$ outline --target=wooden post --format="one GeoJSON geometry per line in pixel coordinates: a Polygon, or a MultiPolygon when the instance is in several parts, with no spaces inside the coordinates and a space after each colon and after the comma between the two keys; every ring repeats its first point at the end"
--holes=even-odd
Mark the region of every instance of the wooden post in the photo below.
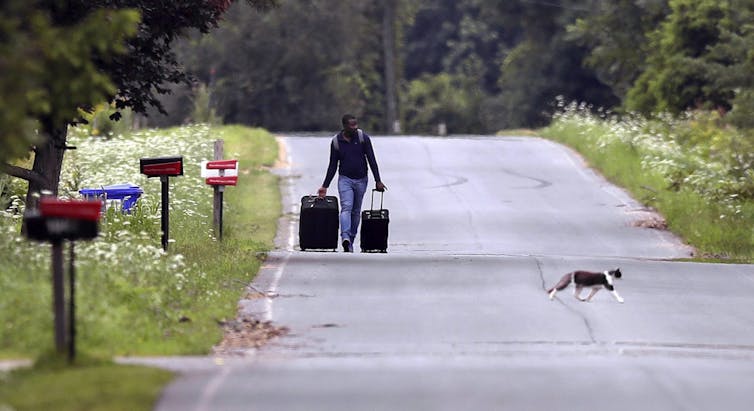
{"type": "MultiPolygon", "coordinates": [[[[224,186],[215,185],[213,188],[214,195],[213,200],[213,226],[217,235],[219,240],[222,240],[222,220],[223,196],[224,186]]],[[[214,160],[222,160],[224,156],[224,141],[220,139],[214,141],[214,160]]]]}
{"type": "Polygon", "coordinates": [[[162,234],[161,241],[164,251],[168,251],[169,235],[169,177],[165,175],[160,176],[162,193],[161,200],[161,222],[162,234]]]}
{"type": "Polygon", "coordinates": [[[69,244],[69,312],[68,316],[69,322],[68,351],[68,360],[70,364],[74,362],[76,350],[76,341],[75,306],[75,289],[76,285],[75,280],[75,258],[74,241],[70,241],[69,244]]]}
{"type": "Polygon", "coordinates": [[[65,311],[64,270],[63,245],[61,240],[52,241],[51,254],[53,293],[54,332],[55,346],[56,351],[61,354],[65,352],[66,346],[66,315],[65,311]]]}

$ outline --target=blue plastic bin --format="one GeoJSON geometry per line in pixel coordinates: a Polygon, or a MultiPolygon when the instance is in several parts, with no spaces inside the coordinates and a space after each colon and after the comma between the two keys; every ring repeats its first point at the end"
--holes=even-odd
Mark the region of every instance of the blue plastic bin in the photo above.
{"type": "Polygon", "coordinates": [[[105,186],[98,188],[86,188],[79,190],[80,194],[87,198],[99,198],[108,203],[112,200],[118,200],[121,204],[122,211],[129,214],[132,208],[136,203],[140,197],[143,191],[140,187],[129,183],[125,184],[120,184],[105,186]]]}

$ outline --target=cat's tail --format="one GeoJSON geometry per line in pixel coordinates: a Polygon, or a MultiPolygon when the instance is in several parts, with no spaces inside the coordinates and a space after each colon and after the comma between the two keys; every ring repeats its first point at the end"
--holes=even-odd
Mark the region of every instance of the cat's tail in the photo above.
{"type": "Polygon", "coordinates": [[[566,288],[572,282],[573,278],[573,273],[569,273],[565,275],[561,278],[561,279],[556,285],[549,289],[547,291],[551,298],[553,297],[556,291],[560,291],[566,288]]]}

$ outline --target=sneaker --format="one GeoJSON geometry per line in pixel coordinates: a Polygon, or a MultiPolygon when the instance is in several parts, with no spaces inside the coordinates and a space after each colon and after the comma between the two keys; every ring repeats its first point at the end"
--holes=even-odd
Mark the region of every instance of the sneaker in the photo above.
{"type": "Polygon", "coordinates": [[[353,252],[353,249],[351,243],[348,239],[344,239],[342,243],[344,253],[345,252],[353,252]]]}

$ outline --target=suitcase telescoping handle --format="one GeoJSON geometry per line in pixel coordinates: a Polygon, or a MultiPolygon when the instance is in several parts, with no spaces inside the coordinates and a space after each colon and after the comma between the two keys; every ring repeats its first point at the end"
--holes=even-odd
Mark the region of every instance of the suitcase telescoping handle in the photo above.
{"type": "Polygon", "coordinates": [[[374,193],[376,192],[380,192],[380,210],[384,209],[383,208],[384,192],[376,189],[372,189],[372,199],[371,203],[370,210],[374,210],[374,193]]]}

